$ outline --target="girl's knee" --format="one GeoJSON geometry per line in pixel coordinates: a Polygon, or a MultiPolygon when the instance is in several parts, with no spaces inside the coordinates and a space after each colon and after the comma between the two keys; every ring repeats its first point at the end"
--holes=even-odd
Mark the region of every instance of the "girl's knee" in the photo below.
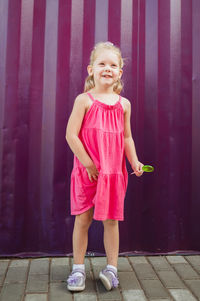
{"type": "Polygon", "coordinates": [[[118,224],[118,220],[108,219],[104,221],[103,220],[103,225],[106,226],[117,226],[118,224]]]}
{"type": "Polygon", "coordinates": [[[82,214],[76,216],[76,224],[79,224],[77,225],[83,228],[88,228],[92,222],[93,216],[91,212],[86,212],[82,214]]]}

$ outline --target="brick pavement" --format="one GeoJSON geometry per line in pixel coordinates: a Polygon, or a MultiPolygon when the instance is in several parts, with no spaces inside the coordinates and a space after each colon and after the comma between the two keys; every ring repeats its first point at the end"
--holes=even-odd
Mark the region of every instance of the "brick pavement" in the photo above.
{"type": "Polygon", "coordinates": [[[107,301],[111,300],[116,301],[120,300],[127,301],[167,301],[171,300],[178,301],[200,301],[200,255],[189,255],[185,256],[177,255],[171,255],[167,256],[137,256],[119,257],[118,267],[118,271],[120,282],[120,287],[107,293],[98,278],[98,273],[106,264],[106,257],[86,257],[85,261],[87,278],[86,283],[86,288],[83,292],[75,293],[68,292],[65,281],[71,269],[73,262],[72,258],[66,257],[27,259],[4,259],[0,258],[0,301],[84,301],[107,301]]]}

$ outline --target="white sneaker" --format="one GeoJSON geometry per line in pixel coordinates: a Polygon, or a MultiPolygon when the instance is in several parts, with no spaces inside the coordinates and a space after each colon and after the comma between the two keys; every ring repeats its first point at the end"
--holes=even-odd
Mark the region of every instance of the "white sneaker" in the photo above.
{"type": "Polygon", "coordinates": [[[107,290],[111,290],[113,288],[117,288],[119,283],[119,279],[117,273],[111,268],[106,268],[104,269],[100,272],[99,277],[102,282],[104,286],[107,290]]]}
{"type": "Polygon", "coordinates": [[[85,288],[85,283],[86,275],[84,271],[80,269],[76,269],[72,271],[67,280],[68,285],[67,286],[68,290],[71,291],[83,291],[85,288]],[[83,274],[81,275],[76,275],[77,272],[83,274]]]}

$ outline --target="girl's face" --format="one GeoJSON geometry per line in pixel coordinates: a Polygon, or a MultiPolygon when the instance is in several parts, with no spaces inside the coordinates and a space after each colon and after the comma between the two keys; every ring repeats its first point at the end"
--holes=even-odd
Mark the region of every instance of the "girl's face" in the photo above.
{"type": "Polygon", "coordinates": [[[93,75],[94,77],[95,86],[98,85],[109,86],[113,86],[118,79],[121,78],[123,72],[119,65],[119,59],[117,55],[112,50],[104,49],[103,51],[99,51],[97,55],[97,57],[92,66],[90,64],[88,67],[88,71],[89,75],[93,75]]]}

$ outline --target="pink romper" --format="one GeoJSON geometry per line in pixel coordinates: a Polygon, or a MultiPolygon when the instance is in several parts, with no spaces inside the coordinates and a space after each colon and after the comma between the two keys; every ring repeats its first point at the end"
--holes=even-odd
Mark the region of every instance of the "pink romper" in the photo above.
{"type": "Polygon", "coordinates": [[[119,100],[113,105],[109,105],[94,99],[90,93],[87,93],[93,102],[91,106],[85,115],[83,120],[81,129],[79,133],[79,137],[85,149],[93,161],[99,172],[98,179],[91,182],[86,169],[74,154],[74,162],[71,177],[71,184],[70,188],[71,200],[71,215],[77,215],[82,213],[93,207],[94,207],[94,211],[93,218],[96,220],[104,220],[109,219],[120,220],[124,220],[124,200],[128,183],[128,172],[127,174],[124,146],[124,112],[121,103],[121,96],[119,96],[119,100]]]}

